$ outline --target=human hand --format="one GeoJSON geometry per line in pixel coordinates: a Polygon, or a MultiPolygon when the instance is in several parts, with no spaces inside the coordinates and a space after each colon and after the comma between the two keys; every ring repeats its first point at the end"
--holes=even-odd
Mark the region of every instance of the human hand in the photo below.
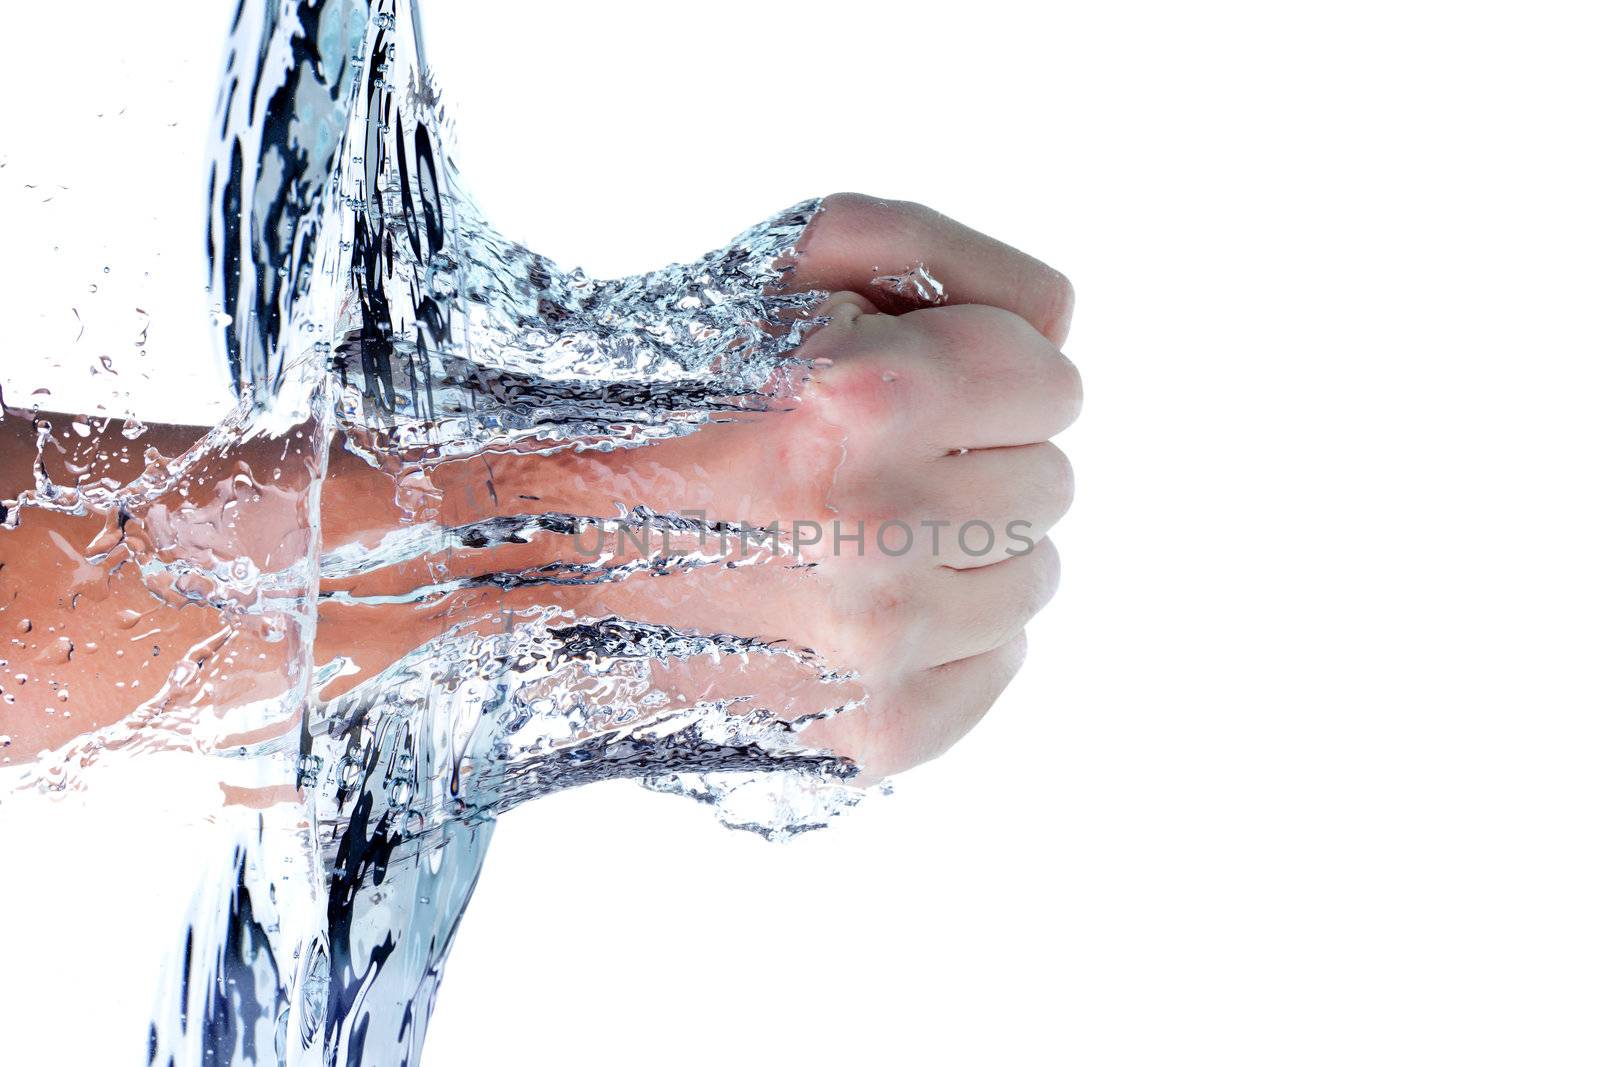
{"type": "MultiPolygon", "coordinates": [[[[759,637],[817,649],[832,666],[857,672],[870,698],[865,706],[806,727],[805,740],[855,760],[869,779],[896,772],[941,753],[983,716],[1022,662],[1024,625],[1055,590],[1060,565],[1045,532],[1068,508],[1073,478],[1064,454],[1048,441],[1077,415],[1081,391],[1077,373],[1060,353],[1073,303],[1067,279],[1038,261],[919,206],[847,194],[829,198],[805,238],[791,285],[835,293],[821,311],[832,319],[798,353],[815,367],[792,409],[742,417],[644,448],[535,455],[507,453],[442,464],[434,471],[445,526],[534,511],[610,517],[633,507],[779,530],[810,566],[796,569],[792,556],[749,567],[690,569],[662,582],[651,570],[601,584],[468,587],[374,622],[371,608],[324,603],[317,659],[338,653],[380,666],[474,613],[535,603],[695,630],[759,637]],[[918,267],[943,284],[943,306],[932,307],[879,281],[918,267]]],[[[394,522],[350,501],[390,495],[381,479],[360,464],[336,468],[324,496],[327,543],[375,534],[394,522]]],[[[571,550],[571,542],[534,540],[451,552],[444,570],[457,576],[544,566],[571,550]]],[[[729,670],[690,697],[741,691],[782,716],[807,712],[789,680],[729,670]]],[[[360,594],[413,588],[439,577],[417,562],[342,586],[360,594]]],[[[751,560],[738,543],[721,549],[727,561],[751,560]]]]}

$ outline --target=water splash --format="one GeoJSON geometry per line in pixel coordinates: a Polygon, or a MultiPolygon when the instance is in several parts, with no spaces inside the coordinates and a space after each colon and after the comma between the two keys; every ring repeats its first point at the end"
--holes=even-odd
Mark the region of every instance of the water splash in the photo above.
{"type": "MultiPolygon", "coordinates": [[[[448,126],[410,2],[332,0],[294,5],[242,2],[234,18],[219,107],[208,229],[216,330],[241,403],[231,416],[186,448],[129,447],[151,431],[133,420],[64,431],[53,418],[27,415],[36,459],[29,485],[4,503],[7,527],[56,523],[81,552],[82,584],[104,605],[131,604],[125,652],[146,641],[153,651],[94,701],[105,714],[33,760],[1,771],[12,796],[82,795],[158,760],[172,769],[174,809],[220,785],[201,839],[214,861],[175,936],[147,1037],[148,1063],[417,1063],[449,944],[475,885],[497,816],[525,801],[588,782],[624,778],[708,805],[725,824],[779,839],[820,827],[861,799],[850,762],[804,743],[808,724],[858,707],[868,698],[855,676],[782,641],[648,623],[608,611],[602,594],[581,609],[541,592],[711,573],[728,582],[754,567],[803,573],[806,565],[780,537],[730,548],[731,517],[699,518],[624,502],[615,516],[539,510],[445,522],[443,468],[468,456],[513,455],[532,465],[559,453],[642,448],[732,417],[793,407],[811,368],[797,355],[824,295],[784,289],[816,201],[780,213],[696,261],[609,282],[564,269],[497,232],[466,195],[449,153],[448,126]],[[329,465],[355,464],[384,478],[394,505],[379,536],[322,544],[326,509],[337,505],[329,465]],[[404,632],[423,612],[448,624],[390,654],[323,650],[318,617],[336,609],[370,633],[404,632]],[[592,556],[575,547],[585,531],[652,533],[633,553],[592,556]],[[536,545],[538,563],[460,573],[461,558],[536,545]],[[468,598],[482,589],[534,598],[491,605],[468,598]]],[[[921,292],[934,282],[917,268],[883,280],[887,292],[921,292]]],[[[18,639],[37,659],[55,645],[18,639]]]]}

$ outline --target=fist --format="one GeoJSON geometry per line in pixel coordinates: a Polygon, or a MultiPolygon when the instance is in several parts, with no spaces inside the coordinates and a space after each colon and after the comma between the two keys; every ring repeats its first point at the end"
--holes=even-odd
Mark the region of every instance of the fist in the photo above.
{"type": "MultiPolygon", "coordinates": [[[[604,517],[640,507],[758,533],[699,545],[723,566],[619,569],[615,580],[512,590],[482,583],[403,609],[375,626],[371,607],[326,603],[318,634],[318,661],[348,655],[359,668],[340,687],[359,683],[364,662],[382,666],[468,616],[502,605],[553,604],[590,617],[609,615],[703,632],[729,633],[813,649],[834,669],[856,673],[867,700],[847,713],[808,724],[804,740],[854,760],[871,781],[942,753],[991,707],[1023,660],[1025,625],[1057,588],[1060,561],[1045,532],[1065,513],[1072,495],[1072,468],[1051,439],[1074,419],[1082,397],[1078,374],[1061,353],[1073,304],[1066,278],[1042,263],[922,207],[846,194],[830,197],[804,237],[789,285],[833,293],[818,312],[828,318],[797,354],[810,368],[793,404],[701,428],[687,437],[615,452],[489,455],[442,465],[434,473],[445,526],[534,511],[604,517]]],[[[352,600],[470,574],[549,567],[572,553],[572,544],[534,540],[462,550],[424,574],[421,561],[346,585],[352,600]]],[[[327,544],[373,537],[396,522],[369,506],[384,491],[381,479],[357,463],[335,467],[324,495],[327,544]]],[[[705,679],[695,697],[738,692],[791,719],[815,711],[809,691],[777,676],[729,671],[727,677],[705,679]]],[[[608,542],[606,557],[615,567],[628,553],[608,542]]]]}

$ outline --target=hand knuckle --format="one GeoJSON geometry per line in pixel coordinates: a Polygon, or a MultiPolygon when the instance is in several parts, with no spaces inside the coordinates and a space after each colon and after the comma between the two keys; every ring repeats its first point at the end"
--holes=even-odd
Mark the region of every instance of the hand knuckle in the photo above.
{"type": "Polygon", "coordinates": [[[1050,538],[1043,538],[1032,552],[1034,567],[1024,600],[1025,618],[1031,618],[1044,608],[1053,598],[1059,587],[1061,571],[1059,553],[1050,538]]]}
{"type": "Polygon", "coordinates": [[[848,602],[837,605],[833,625],[849,646],[879,657],[885,657],[907,645],[920,615],[914,608],[909,597],[895,585],[885,584],[866,588],[856,587],[848,602]]]}
{"type": "MultiPolygon", "coordinates": [[[[871,235],[892,238],[920,232],[937,213],[919,203],[893,200],[856,192],[830,194],[823,202],[824,215],[831,213],[848,229],[865,232],[871,235]]],[[[903,265],[884,265],[885,269],[897,269],[903,265]]]]}
{"type": "Polygon", "coordinates": [[[998,348],[1009,348],[1014,340],[1022,336],[1021,330],[1032,330],[1018,315],[1000,308],[976,304],[963,304],[916,311],[900,317],[899,321],[917,328],[934,348],[957,354],[991,352],[998,348]]]}
{"type": "Polygon", "coordinates": [[[1039,475],[1041,497],[1052,505],[1054,510],[1063,513],[1070,507],[1075,491],[1075,477],[1071,462],[1064,452],[1052,444],[1046,443],[1042,454],[1044,458],[1039,475]]]}
{"type": "Polygon", "coordinates": [[[827,418],[835,424],[856,430],[868,430],[886,425],[893,418],[898,398],[893,379],[886,380],[883,370],[871,361],[861,360],[834,365],[820,379],[820,392],[825,404],[827,418]]]}
{"type": "Polygon", "coordinates": [[[1063,428],[1071,425],[1077,418],[1081,411],[1083,400],[1083,386],[1080,372],[1072,362],[1062,357],[1053,364],[1047,391],[1057,408],[1056,422],[1063,428]]]}
{"type": "Polygon", "coordinates": [[[1046,267],[1047,277],[1045,285],[1045,320],[1049,325],[1053,336],[1064,336],[1070,323],[1075,305],[1075,290],[1070,280],[1059,271],[1046,267]]]}

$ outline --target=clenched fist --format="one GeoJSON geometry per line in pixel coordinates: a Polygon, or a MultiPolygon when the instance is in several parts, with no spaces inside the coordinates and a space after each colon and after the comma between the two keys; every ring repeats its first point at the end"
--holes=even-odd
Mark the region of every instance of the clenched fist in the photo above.
{"type": "MultiPolygon", "coordinates": [[[[989,708],[1023,660],[1025,624],[1056,588],[1060,564],[1046,533],[1071,502],[1072,468],[1050,439],[1074,420],[1082,395],[1077,373],[1061,353],[1073,304],[1066,278],[1042,263],[922,207],[847,194],[831,197],[803,239],[791,286],[834,293],[820,311],[830,319],[797,353],[812,368],[793,405],[700,428],[690,436],[614,452],[501,453],[442,464],[433,471],[443,526],[461,528],[488,518],[539,512],[604,517],[640,507],[662,514],[702,516],[720,534],[676,547],[722,565],[627,570],[639,548],[594,534],[589,555],[610,567],[608,582],[450,582],[488,574],[579,573],[584,561],[570,558],[583,536],[476,543],[349,582],[324,581],[324,589],[346,594],[325,602],[318,634],[318,661],[345,654],[358,668],[334,693],[462,621],[497,608],[555,604],[585,617],[615,616],[704,632],[729,633],[815,649],[833,668],[856,672],[869,699],[850,713],[808,725],[805,740],[855,760],[869,779],[896,772],[941,753],[989,708]],[[400,608],[373,604],[428,584],[446,592],[400,608]]],[[[362,463],[338,456],[324,495],[326,546],[357,540],[369,545],[397,523],[392,486],[362,463]]],[[[721,674],[679,681],[690,699],[742,694],[786,717],[816,711],[806,687],[785,674],[730,666],[721,674]]]]}

